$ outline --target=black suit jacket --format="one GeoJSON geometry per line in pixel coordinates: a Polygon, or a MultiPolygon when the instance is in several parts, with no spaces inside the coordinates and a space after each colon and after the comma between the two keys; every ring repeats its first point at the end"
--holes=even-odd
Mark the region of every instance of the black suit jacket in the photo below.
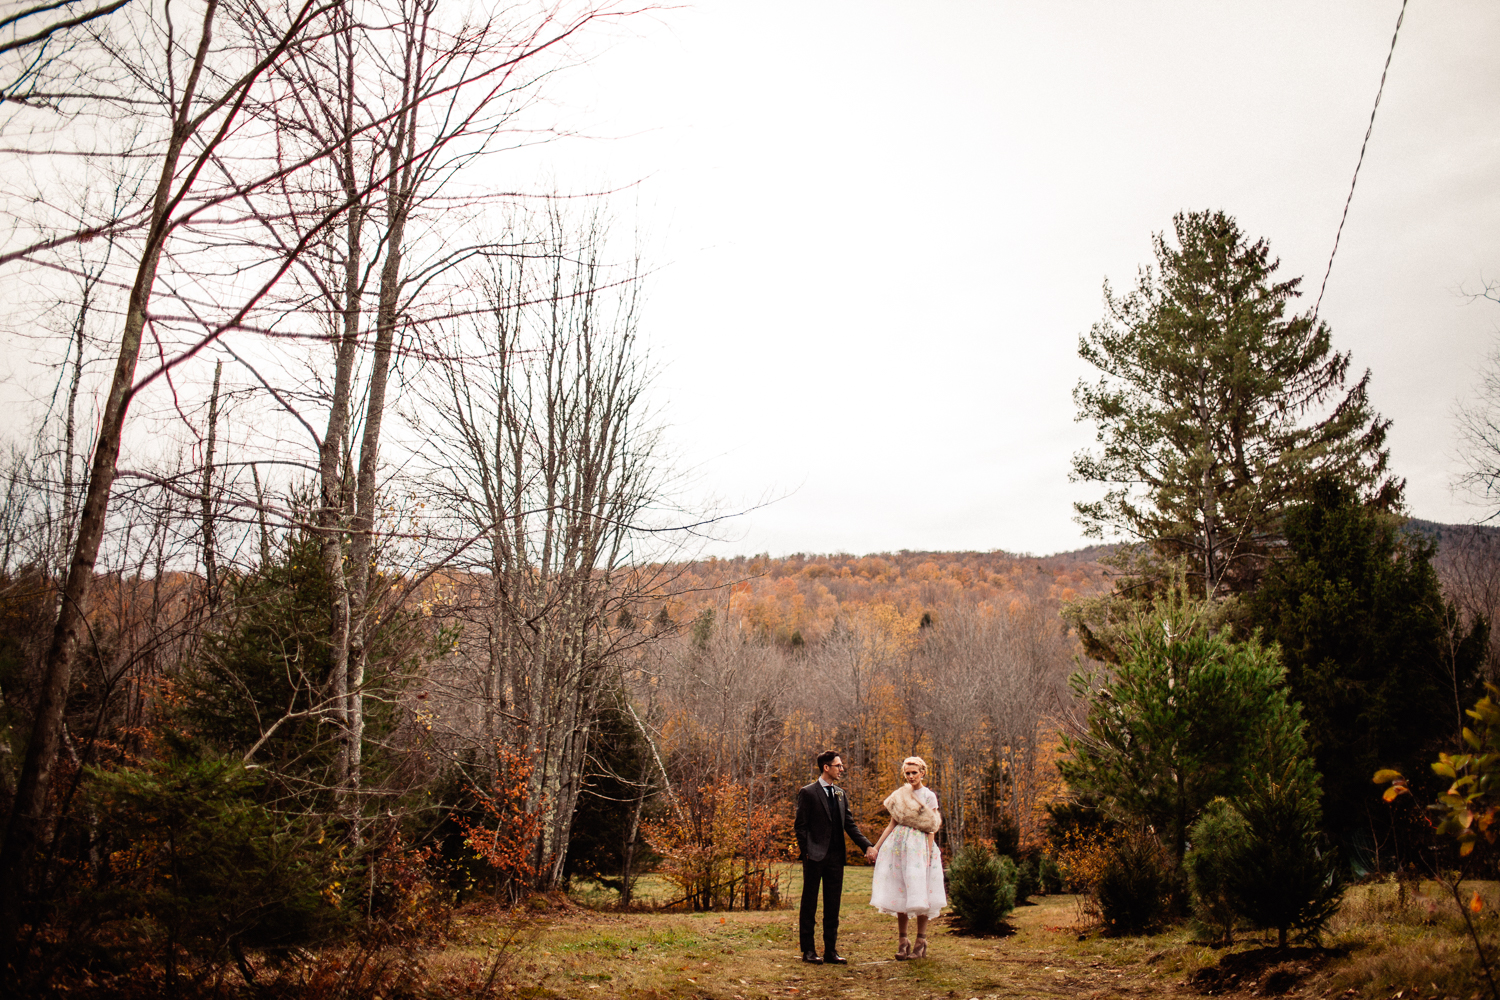
{"type": "Polygon", "coordinates": [[[827,795],[820,784],[816,781],[801,788],[798,793],[794,826],[802,860],[818,862],[835,860],[842,865],[845,858],[841,834],[846,833],[860,848],[868,850],[872,843],[860,832],[848,808],[847,797],[836,785],[835,806],[830,810],[827,795]]]}

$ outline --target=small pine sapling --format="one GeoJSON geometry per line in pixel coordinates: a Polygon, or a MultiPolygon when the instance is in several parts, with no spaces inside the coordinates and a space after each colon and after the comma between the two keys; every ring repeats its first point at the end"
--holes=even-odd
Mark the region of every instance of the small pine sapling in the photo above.
{"type": "Polygon", "coordinates": [[[1220,798],[1211,803],[1191,829],[1191,846],[1185,858],[1185,867],[1192,900],[1193,918],[1202,932],[1215,942],[1225,944],[1232,943],[1234,927],[1239,916],[1236,901],[1229,892],[1229,862],[1242,847],[1247,835],[1245,821],[1227,800],[1220,798]]]}
{"type": "Polygon", "coordinates": [[[963,922],[968,931],[975,934],[993,934],[1014,907],[1016,900],[1016,866],[1010,859],[998,856],[984,846],[968,845],[959,851],[950,865],[947,877],[948,898],[953,911],[963,922]]]}
{"type": "Polygon", "coordinates": [[[1245,837],[1227,852],[1224,886],[1236,910],[1258,927],[1278,930],[1278,948],[1286,948],[1290,930],[1306,938],[1318,935],[1339,908],[1345,886],[1333,851],[1321,835],[1317,777],[1306,757],[1285,758],[1253,773],[1246,790],[1234,800],[1235,810],[1245,819],[1245,837]]]}

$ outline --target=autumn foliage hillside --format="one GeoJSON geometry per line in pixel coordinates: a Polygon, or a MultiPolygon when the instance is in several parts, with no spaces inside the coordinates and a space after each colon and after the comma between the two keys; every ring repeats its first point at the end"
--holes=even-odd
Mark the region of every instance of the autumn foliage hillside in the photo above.
{"type": "Polygon", "coordinates": [[[905,618],[937,617],[945,606],[982,604],[1018,610],[1022,605],[1055,610],[1069,600],[1106,591],[1111,583],[1100,561],[1113,548],[1100,546],[1041,557],[1001,552],[899,552],[857,556],[846,554],[770,556],[765,555],[696,561],[678,566],[671,588],[679,593],[652,611],[678,622],[686,622],[711,609],[719,619],[738,618],[750,623],[761,636],[784,645],[814,644],[827,638],[840,616],[864,607],[886,606],[905,618]]]}

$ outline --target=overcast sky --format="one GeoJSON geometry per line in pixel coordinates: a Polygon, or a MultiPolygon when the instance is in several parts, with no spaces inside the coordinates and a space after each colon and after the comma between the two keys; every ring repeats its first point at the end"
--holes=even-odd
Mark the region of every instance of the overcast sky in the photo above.
{"type": "MultiPolygon", "coordinates": [[[[1084,544],[1070,508],[1089,488],[1068,482],[1069,456],[1092,441],[1092,427],[1075,423],[1071,388],[1089,373],[1076,356],[1078,336],[1100,317],[1103,279],[1127,286],[1176,210],[1224,209],[1280,256],[1283,276],[1303,275],[1310,305],[1327,262],[1400,7],[1399,2],[1200,3],[709,2],[634,18],[609,50],[559,82],[554,94],[595,139],[540,154],[563,187],[645,180],[622,203],[660,271],[651,279],[646,325],[660,370],[655,392],[681,465],[731,509],[784,497],[736,522],[714,553],[963,549],[1055,552],[1084,544]]],[[[1374,406],[1394,420],[1390,449],[1416,517],[1468,521],[1479,513],[1450,493],[1457,445],[1452,412],[1500,330],[1500,306],[1463,296],[1500,270],[1500,4],[1414,0],[1409,8],[1322,311],[1356,370],[1372,369],[1374,406]]],[[[495,162],[496,176],[530,167],[515,159],[495,162]]]]}
{"type": "MultiPolygon", "coordinates": [[[[690,507],[744,510],[705,551],[716,554],[952,549],[1050,553],[1085,545],[1071,506],[1094,490],[1068,481],[1071,455],[1093,443],[1093,426],[1076,423],[1071,389],[1091,373],[1076,355],[1079,336],[1101,317],[1103,280],[1128,288],[1176,211],[1221,208],[1271,244],[1286,277],[1302,275],[1310,307],[1327,263],[1400,8],[1399,0],[1271,3],[893,2],[707,0],[633,16],[587,35],[575,66],[553,76],[543,121],[564,123],[584,137],[484,160],[490,190],[624,188],[611,201],[621,229],[637,232],[651,273],[644,327],[658,371],[653,395],[690,507]]],[[[1394,421],[1389,446],[1414,516],[1455,523],[1487,515],[1451,493],[1458,445],[1453,410],[1498,340],[1500,304],[1465,296],[1500,275],[1500,3],[1411,0],[1321,313],[1358,372],[1371,369],[1373,405],[1394,421]]],[[[13,337],[0,382],[0,426],[21,422],[36,395],[13,337]]]]}

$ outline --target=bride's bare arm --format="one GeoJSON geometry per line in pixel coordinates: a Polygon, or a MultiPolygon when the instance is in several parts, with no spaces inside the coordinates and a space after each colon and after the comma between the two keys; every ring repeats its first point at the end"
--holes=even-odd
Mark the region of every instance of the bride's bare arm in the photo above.
{"type": "Polygon", "coordinates": [[[887,825],[877,840],[874,846],[877,851],[891,832],[895,825],[892,819],[887,825]]]}

